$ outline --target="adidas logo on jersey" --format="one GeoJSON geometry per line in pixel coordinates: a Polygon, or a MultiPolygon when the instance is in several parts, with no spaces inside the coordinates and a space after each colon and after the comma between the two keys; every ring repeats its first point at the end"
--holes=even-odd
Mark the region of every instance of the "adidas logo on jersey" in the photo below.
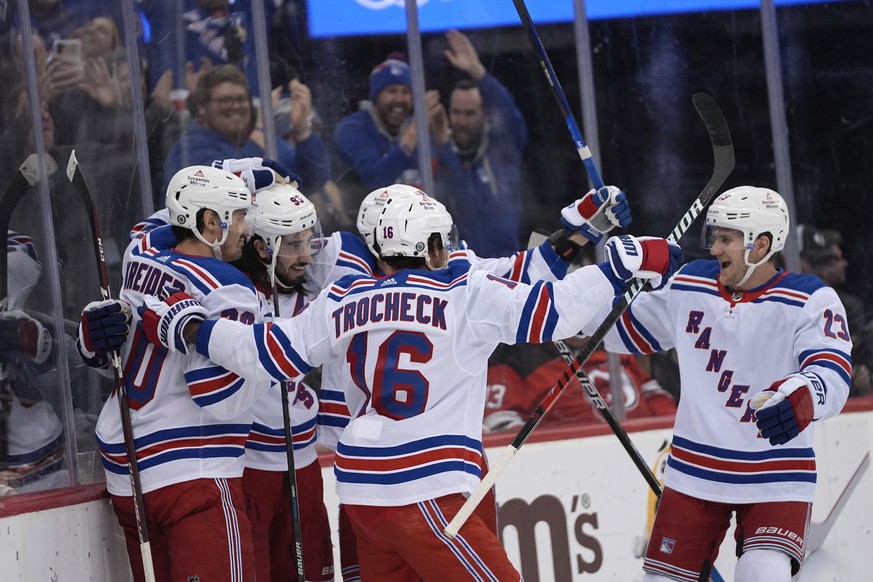
{"type": "Polygon", "coordinates": [[[397,283],[396,279],[392,277],[382,281],[380,287],[388,286],[391,285],[396,285],[397,283]]]}

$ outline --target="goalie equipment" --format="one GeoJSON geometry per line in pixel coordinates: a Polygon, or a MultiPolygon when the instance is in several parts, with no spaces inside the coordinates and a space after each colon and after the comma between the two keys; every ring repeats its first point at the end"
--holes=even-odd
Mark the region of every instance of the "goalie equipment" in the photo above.
{"type": "Polygon", "coordinates": [[[729,190],[717,197],[709,207],[701,237],[701,243],[704,249],[711,249],[714,238],[714,231],[718,228],[728,228],[742,232],[745,249],[744,261],[748,268],[746,274],[735,286],[739,286],[746,282],[757,267],[765,263],[776,253],[783,249],[789,233],[789,217],[786,203],[778,193],[770,189],[750,186],[741,186],[729,190]],[[771,245],[768,253],[755,263],[750,262],[749,257],[756,240],[765,233],[771,234],[771,245]]]}
{"type": "Polygon", "coordinates": [[[424,192],[415,187],[403,184],[395,184],[374,190],[367,195],[361,203],[358,213],[356,225],[360,234],[364,239],[372,254],[378,258],[380,253],[374,248],[375,236],[375,229],[378,223],[381,212],[388,199],[413,196],[427,196],[424,192]]]}
{"type": "Polygon", "coordinates": [[[225,242],[229,228],[233,221],[234,210],[253,208],[253,196],[242,179],[229,172],[208,166],[190,166],[181,170],[174,175],[169,184],[166,195],[166,206],[169,211],[171,224],[192,230],[194,234],[199,240],[215,249],[225,242]],[[197,223],[200,210],[211,210],[217,214],[222,224],[223,232],[220,240],[213,242],[207,241],[199,230],[197,223]]]}

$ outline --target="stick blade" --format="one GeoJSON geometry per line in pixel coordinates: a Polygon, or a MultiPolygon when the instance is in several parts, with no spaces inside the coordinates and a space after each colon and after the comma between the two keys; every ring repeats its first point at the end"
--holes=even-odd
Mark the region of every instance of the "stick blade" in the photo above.
{"type": "Polygon", "coordinates": [[[76,171],[79,165],[76,155],[75,150],[72,150],[69,159],[66,171],[68,179],[72,182],[76,171]]]}
{"type": "Polygon", "coordinates": [[[30,155],[20,167],[19,169],[21,173],[30,185],[32,186],[38,182],[39,178],[39,157],[36,153],[30,155]]]}

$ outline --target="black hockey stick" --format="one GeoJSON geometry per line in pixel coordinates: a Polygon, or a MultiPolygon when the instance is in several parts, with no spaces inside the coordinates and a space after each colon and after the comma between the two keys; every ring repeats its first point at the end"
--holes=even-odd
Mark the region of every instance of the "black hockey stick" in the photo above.
{"type": "MultiPolygon", "coordinates": [[[[7,235],[12,214],[19,202],[34,185],[40,180],[37,154],[31,154],[18,169],[9,184],[0,197],[0,232],[7,235]]],[[[0,363],[0,471],[6,468],[8,456],[8,433],[7,420],[8,409],[12,401],[10,391],[8,370],[5,363],[0,363]]],[[[0,255],[0,312],[7,310],[9,302],[8,291],[8,250],[4,250],[0,255]]],[[[56,165],[51,157],[47,155],[46,160],[47,171],[50,176],[56,169],[56,165]]]]}
{"type": "MultiPolygon", "coordinates": [[[[293,526],[295,541],[294,551],[295,555],[298,582],[305,582],[305,578],[301,522],[299,512],[299,501],[293,447],[293,435],[290,415],[288,389],[288,381],[282,380],[280,388],[286,453],[288,468],[287,472],[289,501],[291,505],[293,526]]],[[[280,318],[279,298],[275,272],[275,257],[270,268],[270,273],[273,298],[273,314],[275,319],[280,318]]]]}
{"type": "MultiPolygon", "coordinates": [[[[594,187],[598,189],[605,186],[573,115],[568,102],[523,0],[512,0],[528,35],[530,41],[537,53],[543,71],[560,110],[566,121],[568,129],[594,187]]],[[[656,494],[660,495],[660,485],[627,434],[584,371],[580,367],[575,373],[589,399],[610,427],[656,494]]],[[[571,349],[561,340],[556,340],[555,345],[567,363],[571,364],[573,359],[571,349]]]]}
{"type": "MultiPolygon", "coordinates": [[[[0,197],[0,231],[6,234],[8,230],[12,214],[20,201],[26,194],[40,179],[37,154],[31,154],[18,169],[9,184],[0,197]]],[[[0,307],[5,307],[8,301],[8,260],[7,253],[3,251],[0,255],[0,300],[0,307]]],[[[53,159],[47,155],[46,160],[47,171],[50,176],[56,169],[56,165],[53,159]]]]}
{"type": "MultiPolygon", "coordinates": [[[[489,471],[444,531],[453,538],[460,528],[544,416],[553,406],[575,374],[579,371],[632,301],[642,290],[646,282],[635,279],[598,328],[590,337],[589,341],[564,372],[557,382],[541,401],[525,424],[497,461],[489,467],[489,471]]],[[[734,168],[734,151],[728,127],[720,108],[710,96],[699,92],[693,96],[694,105],[705,124],[712,144],[714,159],[714,167],[710,180],[671,232],[668,239],[676,243],[713,197],[734,168]]],[[[718,575],[713,571],[714,578],[718,575]]]]}
{"type": "MultiPolygon", "coordinates": [[[[145,579],[148,582],[155,582],[155,575],[147,529],[142,487],[138,467],[134,437],[131,422],[128,398],[119,351],[114,351],[110,355],[115,381],[114,390],[117,396],[130,477],[131,487],[134,499],[134,508],[145,579]]],[[[110,284],[96,208],[90,191],[73,150],[70,157],[66,172],[69,179],[77,190],[88,213],[102,299],[111,299],[110,284]]]]}

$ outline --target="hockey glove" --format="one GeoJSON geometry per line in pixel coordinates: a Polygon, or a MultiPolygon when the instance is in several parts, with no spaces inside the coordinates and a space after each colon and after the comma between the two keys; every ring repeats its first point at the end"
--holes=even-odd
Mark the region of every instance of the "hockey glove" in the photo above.
{"type": "Polygon", "coordinates": [[[47,360],[52,350],[52,337],[42,324],[21,310],[0,312],[0,362],[6,363],[25,362],[31,362],[35,364],[42,364],[47,360]]]}
{"type": "Polygon", "coordinates": [[[617,226],[624,228],[630,224],[632,219],[630,210],[625,193],[615,186],[605,186],[598,190],[592,189],[580,199],[563,208],[561,212],[561,222],[564,227],[574,232],[578,231],[594,244],[598,244],[602,240],[603,236],[617,226]]]}
{"type": "Polygon", "coordinates": [[[125,344],[128,334],[131,315],[129,305],[125,301],[111,300],[95,301],[88,304],[82,312],[79,329],[79,338],[82,350],[88,357],[118,350],[125,344]]]}
{"type": "Polygon", "coordinates": [[[750,405],[755,412],[757,427],[763,437],[768,439],[772,445],[784,444],[794,438],[809,425],[813,419],[814,409],[812,394],[807,383],[807,379],[800,375],[790,375],[773,383],[769,388],[753,396],[750,405]]]}
{"type": "Polygon", "coordinates": [[[651,283],[653,290],[662,287],[679,267],[683,259],[683,253],[679,246],[664,239],[653,237],[634,237],[627,234],[608,239],[605,248],[606,262],[599,264],[600,267],[612,283],[617,292],[624,291],[624,282],[634,278],[646,279],[651,283]]]}
{"type": "Polygon", "coordinates": [[[213,161],[212,166],[232,173],[240,177],[253,195],[278,183],[296,182],[299,186],[300,181],[299,177],[283,164],[275,161],[258,157],[218,160],[213,161]]]}
{"type": "Polygon", "coordinates": [[[147,295],[144,301],[144,305],[137,309],[142,319],[142,325],[146,336],[151,343],[164,346],[172,352],[189,354],[189,347],[183,334],[186,325],[191,321],[202,321],[207,317],[208,313],[197,300],[186,293],[178,291],[163,300],[153,296],[147,295]]]}

